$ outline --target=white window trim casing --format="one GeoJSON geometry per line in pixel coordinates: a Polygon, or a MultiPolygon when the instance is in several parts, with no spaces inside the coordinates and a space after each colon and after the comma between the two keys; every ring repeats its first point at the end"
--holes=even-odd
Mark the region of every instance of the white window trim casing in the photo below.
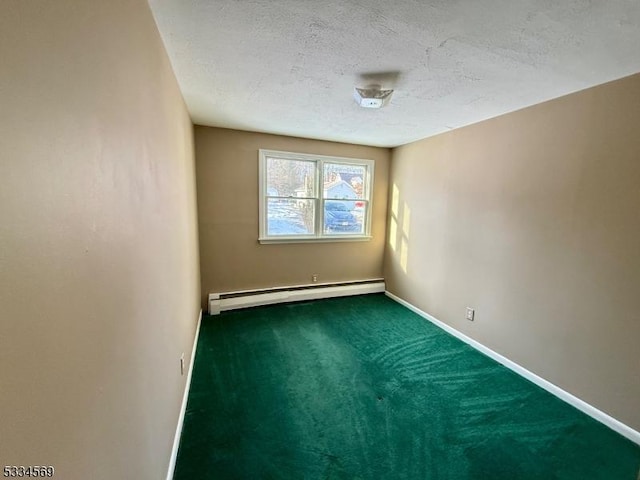
{"type": "Polygon", "coordinates": [[[375,162],[373,160],[287,152],[263,149],[259,149],[259,235],[258,239],[261,244],[280,243],[333,242],[371,241],[371,224],[372,212],[375,162]],[[267,236],[266,194],[267,188],[266,161],[269,156],[287,160],[311,161],[315,163],[316,169],[315,179],[316,203],[315,228],[317,234],[303,235],[267,236]],[[367,167],[367,178],[363,179],[366,194],[363,199],[367,204],[364,229],[364,233],[355,235],[335,234],[324,234],[323,183],[323,174],[322,167],[323,163],[331,163],[361,165],[367,167]]]}

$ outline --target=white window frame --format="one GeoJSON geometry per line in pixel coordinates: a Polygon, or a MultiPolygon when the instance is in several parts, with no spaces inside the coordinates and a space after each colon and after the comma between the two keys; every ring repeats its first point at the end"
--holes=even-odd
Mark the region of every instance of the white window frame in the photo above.
{"type": "Polygon", "coordinates": [[[261,244],[276,243],[332,242],[359,241],[367,241],[371,239],[371,232],[372,202],[374,183],[374,170],[375,164],[374,160],[308,154],[259,149],[259,235],[258,239],[261,244]],[[315,197],[304,197],[315,201],[315,221],[314,226],[315,234],[299,235],[267,235],[267,226],[267,161],[268,157],[273,157],[286,160],[294,160],[315,162],[315,197]],[[363,218],[364,224],[364,232],[360,234],[349,235],[345,234],[324,234],[324,193],[323,176],[325,163],[345,164],[362,166],[366,168],[366,173],[363,182],[363,198],[353,200],[366,202],[366,214],[363,218]]]}

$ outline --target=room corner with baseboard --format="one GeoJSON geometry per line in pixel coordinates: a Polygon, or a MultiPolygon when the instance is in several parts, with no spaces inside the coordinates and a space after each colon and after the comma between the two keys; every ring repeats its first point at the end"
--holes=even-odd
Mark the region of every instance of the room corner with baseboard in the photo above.
{"type": "Polygon", "coordinates": [[[390,298],[411,310],[443,330],[471,346],[475,349],[552,394],[561,400],[571,405],[636,444],[640,446],[640,432],[634,429],[584,401],[514,362],[466,335],[390,292],[384,292],[390,298]]]}
{"type": "Polygon", "coordinates": [[[186,377],[182,399],[170,457],[169,465],[167,471],[166,480],[173,480],[177,458],[184,422],[187,406],[193,370],[203,313],[200,309],[192,347],[189,364],[186,377]]]}

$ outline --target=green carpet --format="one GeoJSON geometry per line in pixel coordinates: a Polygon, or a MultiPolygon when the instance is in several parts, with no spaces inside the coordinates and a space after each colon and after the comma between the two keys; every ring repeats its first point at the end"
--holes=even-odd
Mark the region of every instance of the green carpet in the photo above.
{"type": "Polygon", "coordinates": [[[447,479],[520,480],[524,479],[635,480],[640,464],[640,448],[633,443],[453,337],[383,295],[369,295],[249,309],[203,318],[175,476],[177,480],[220,479],[447,479]]]}

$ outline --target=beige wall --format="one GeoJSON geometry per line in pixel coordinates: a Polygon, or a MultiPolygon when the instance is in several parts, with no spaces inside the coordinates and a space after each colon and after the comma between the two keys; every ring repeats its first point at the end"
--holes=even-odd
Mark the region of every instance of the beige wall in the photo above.
{"type": "Polygon", "coordinates": [[[203,305],[208,293],[311,283],[311,274],[318,273],[318,283],[382,277],[382,270],[387,202],[389,149],[377,148],[223,129],[196,126],[195,131],[203,305]],[[370,159],[375,160],[375,171],[372,218],[372,241],[354,242],[262,245],[258,243],[258,149],[268,149],[304,153],[370,159]]]}
{"type": "Polygon", "coordinates": [[[0,8],[0,106],[0,427],[0,465],[53,465],[60,479],[161,479],[166,475],[185,379],[179,375],[179,355],[184,351],[188,362],[199,309],[199,278],[192,126],[146,1],[4,0],[0,8]]]}
{"type": "Polygon", "coordinates": [[[397,207],[389,220],[399,224],[386,249],[385,274],[390,291],[468,335],[640,431],[640,306],[640,75],[634,76],[396,149],[392,159],[392,183],[397,190],[397,207]],[[466,306],[476,307],[476,321],[472,323],[464,319],[466,306]]]}

